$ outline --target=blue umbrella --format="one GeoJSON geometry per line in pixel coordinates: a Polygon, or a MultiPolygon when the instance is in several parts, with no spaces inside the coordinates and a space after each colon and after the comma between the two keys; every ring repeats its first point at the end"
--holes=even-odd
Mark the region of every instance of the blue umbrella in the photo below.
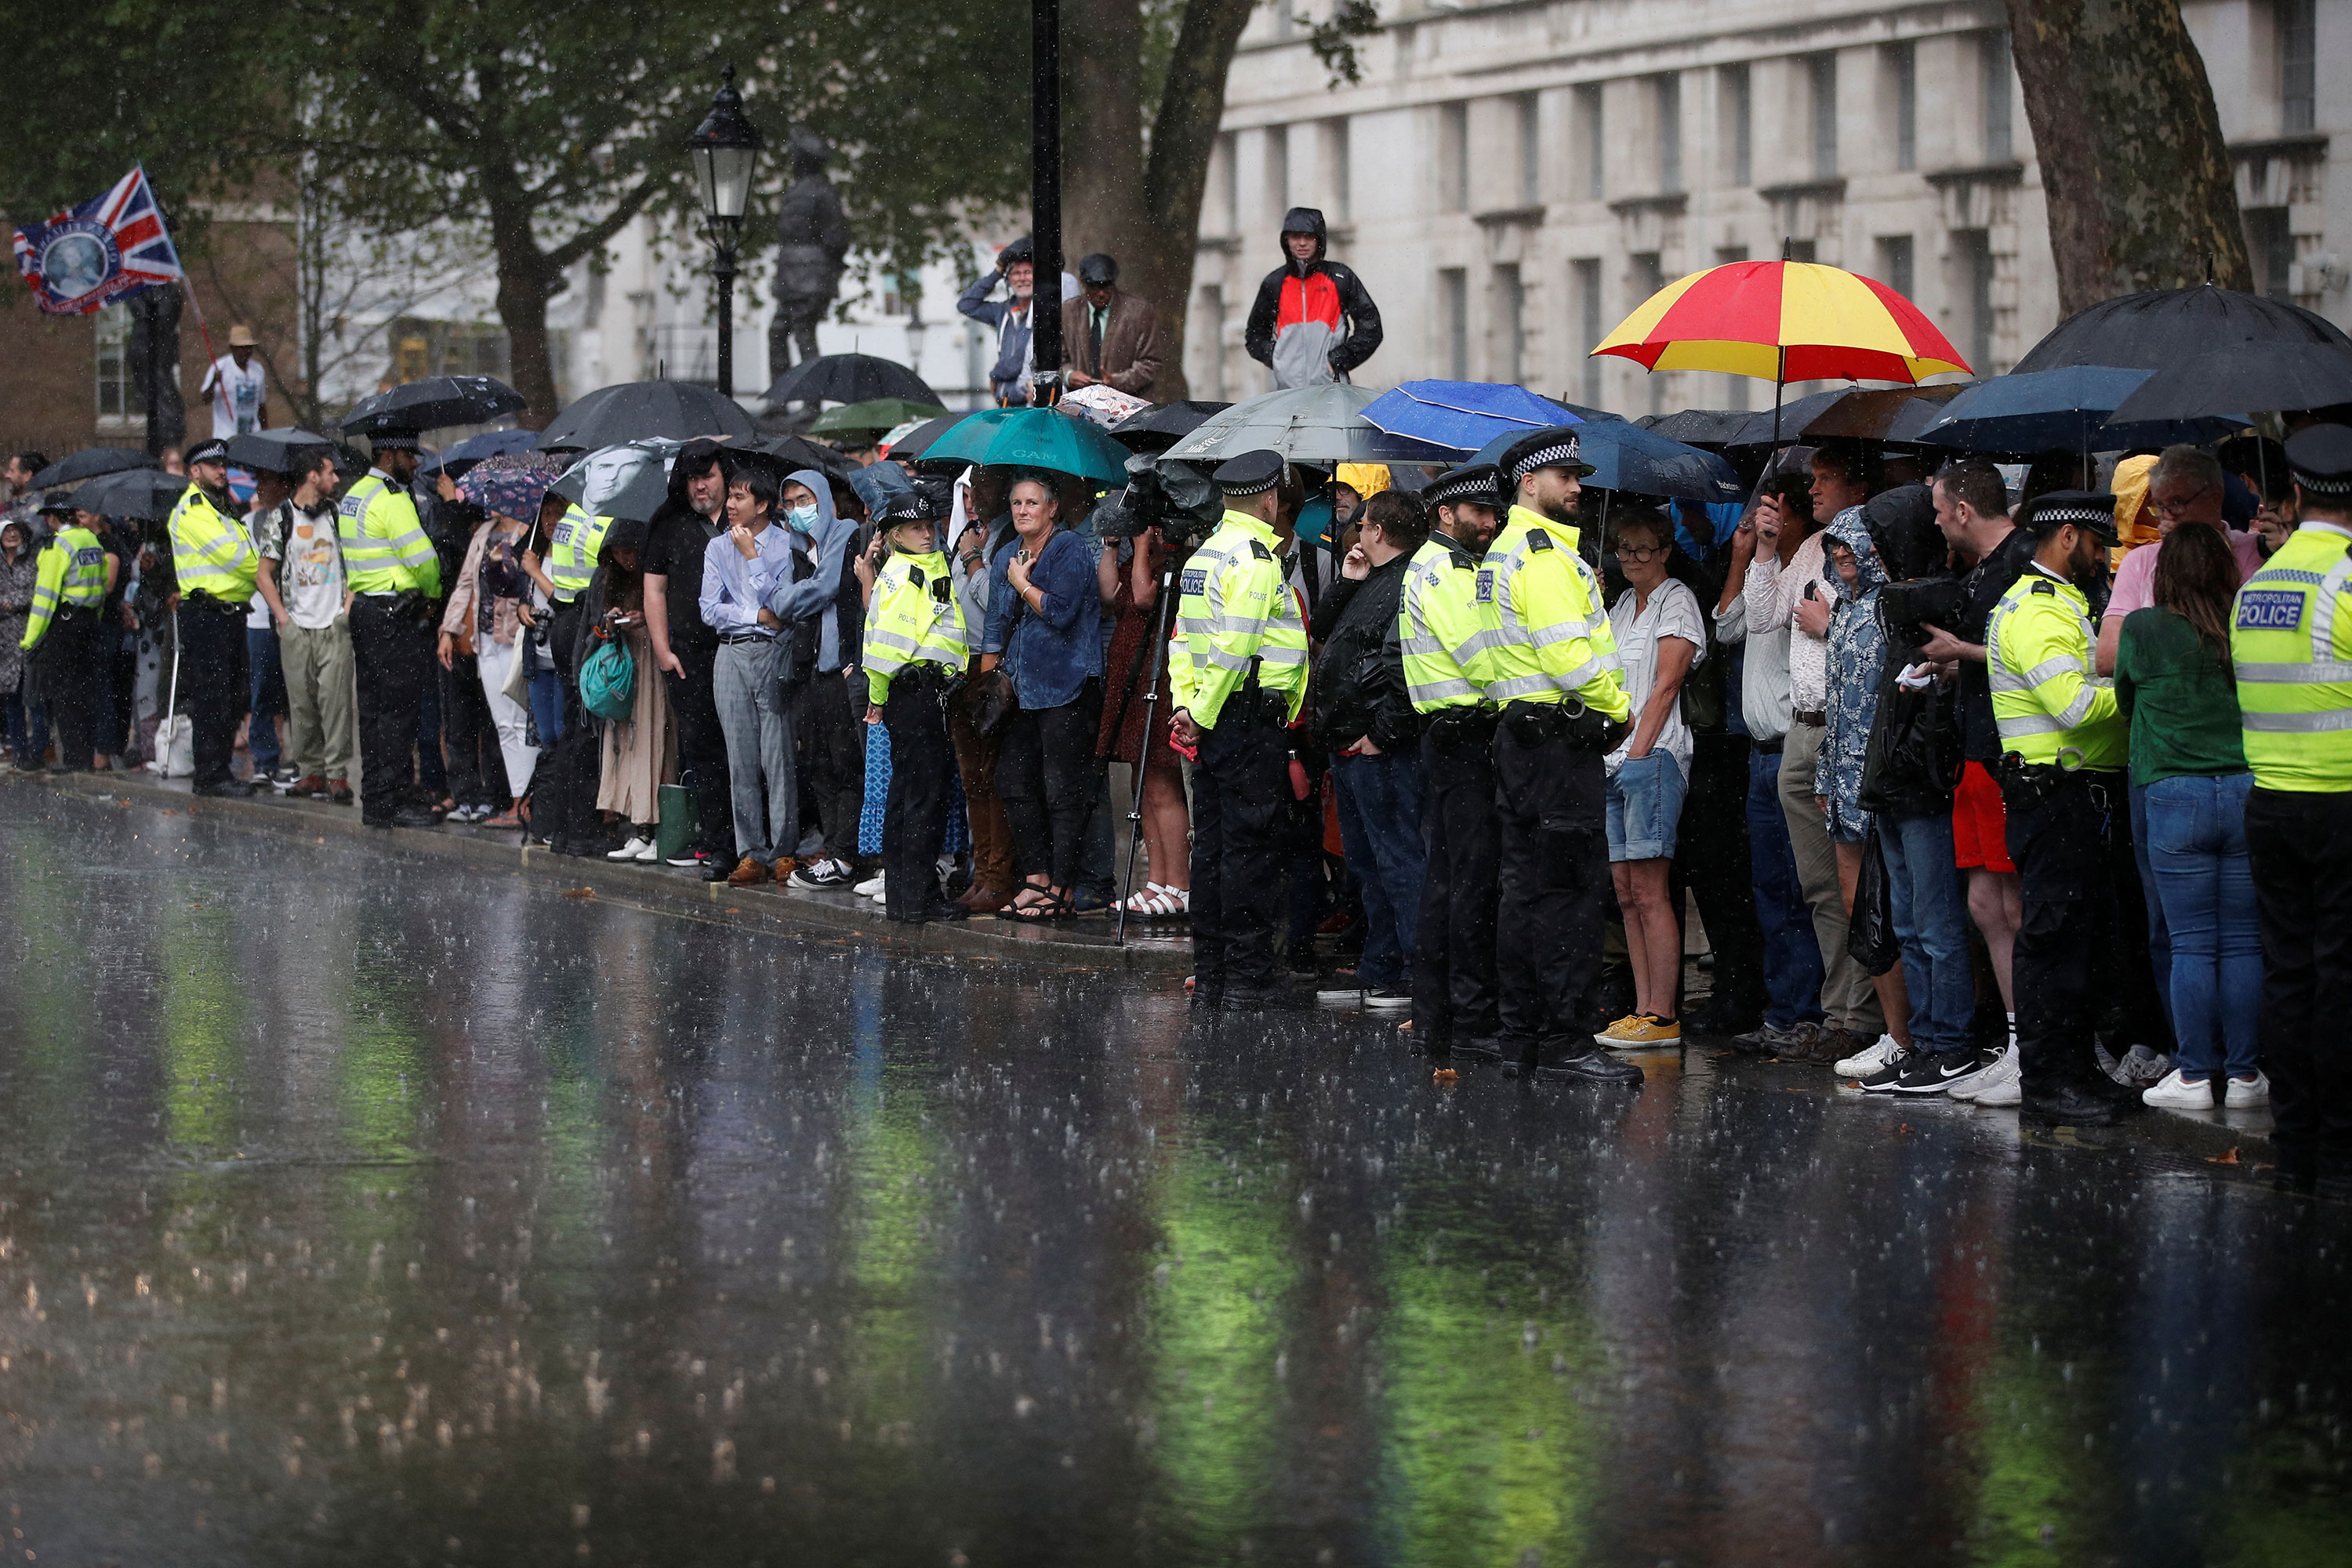
{"type": "MultiPolygon", "coordinates": [[[[1585,481],[1601,489],[1712,503],[1740,501],[1746,492],[1732,467],[1722,458],[1613,416],[1589,420],[1576,429],[1582,458],[1595,469],[1585,481]]],[[[1466,460],[1471,463],[1499,462],[1503,453],[1528,432],[1518,428],[1488,442],[1466,460]]]]}
{"type": "Polygon", "coordinates": [[[1956,397],[1914,437],[1919,442],[1978,452],[2023,454],[2054,450],[2087,452],[2210,441],[2252,422],[2244,416],[2109,423],[2112,413],[2155,372],[2142,369],[2079,365],[2043,371],[2013,374],[1989,380],[1956,397]]]}
{"type": "Polygon", "coordinates": [[[1566,407],[1514,384],[1435,380],[1407,382],[1370,402],[1360,416],[1384,432],[1465,451],[1473,450],[1503,435],[1522,435],[1533,429],[1580,422],[1578,416],[1566,407]]]}
{"type": "Polygon", "coordinates": [[[536,450],[539,434],[530,429],[488,431],[469,437],[448,447],[431,463],[423,466],[420,471],[428,474],[448,471],[455,476],[487,458],[536,450]]]}

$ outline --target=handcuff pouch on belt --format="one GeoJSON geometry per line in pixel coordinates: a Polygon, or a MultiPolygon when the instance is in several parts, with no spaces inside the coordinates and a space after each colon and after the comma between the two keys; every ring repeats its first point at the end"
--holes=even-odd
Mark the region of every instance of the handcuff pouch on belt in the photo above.
{"type": "Polygon", "coordinates": [[[1497,718],[1496,710],[1475,705],[1458,705],[1444,709],[1427,718],[1424,725],[1433,745],[1441,754],[1452,755],[1466,751],[1485,750],[1491,745],[1497,718]]]}
{"type": "Polygon", "coordinates": [[[2030,763],[2019,752],[2004,752],[1994,772],[2007,805],[2012,808],[2037,806],[2079,781],[2103,812],[2108,808],[2106,772],[2086,771],[2081,767],[2082,751],[2072,746],[2061,749],[2060,761],[2053,763],[2030,763]],[[2070,755],[2074,761],[2071,767],[2065,761],[2070,755]]]}
{"type": "Polygon", "coordinates": [[[1554,705],[1511,701],[1502,710],[1502,721],[1517,745],[1531,748],[1556,741],[1564,742],[1574,750],[1605,753],[1619,745],[1630,727],[1610,719],[1573,697],[1554,705]]]}

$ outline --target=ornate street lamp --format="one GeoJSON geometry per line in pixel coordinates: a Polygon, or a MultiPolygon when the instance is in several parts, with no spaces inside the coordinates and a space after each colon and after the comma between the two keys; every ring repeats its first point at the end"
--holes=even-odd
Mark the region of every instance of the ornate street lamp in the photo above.
{"type": "Polygon", "coordinates": [[[709,112],[688,141],[710,242],[715,253],[712,275],[718,290],[718,389],[722,396],[733,397],[732,329],[732,295],[738,247],[761,136],[743,112],[742,100],[734,85],[735,67],[724,67],[722,87],[715,96],[709,112]]]}

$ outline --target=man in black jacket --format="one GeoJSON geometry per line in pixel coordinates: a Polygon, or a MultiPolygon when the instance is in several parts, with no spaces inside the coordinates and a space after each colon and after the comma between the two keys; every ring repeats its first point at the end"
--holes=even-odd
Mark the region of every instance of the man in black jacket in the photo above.
{"type": "Polygon", "coordinates": [[[1276,389],[1307,386],[1344,380],[1380,348],[1383,335],[1380,313],[1360,279],[1345,265],[1326,259],[1327,236],[1324,216],[1318,209],[1297,206],[1285,216],[1281,238],[1285,263],[1264,279],[1245,326],[1245,345],[1250,355],[1273,370],[1276,389]]]}
{"type": "Polygon", "coordinates": [[[1316,730],[1332,753],[1339,819],[1347,862],[1362,900],[1368,929],[1354,985],[1321,992],[1320,1000],[1356,1000],[1372,1011],[1405,1011],[1412,1006],[1410,965],[1426,861],[1421,829],[1420,720],[1408,697],[1397,627],[1406,566],[1428,536],[1427,516],[1416,496],[1387,489],[1367,504],[1358,541],[1318,604],[1312,630],[1323,644],[1309,695],[1316,730]]]}

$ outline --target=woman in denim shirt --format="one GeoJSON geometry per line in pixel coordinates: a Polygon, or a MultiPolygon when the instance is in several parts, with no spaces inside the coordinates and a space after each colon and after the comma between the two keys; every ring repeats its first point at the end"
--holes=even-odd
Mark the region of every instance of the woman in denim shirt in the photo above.
{"type": "Polygon", "coordinates": [[[1005,915],[1029,921],[1067,918],[1095,779],[1094,752],[1100,710],[1101,642],[1096,563],[1084,540],[1061,524],[1063,506],[1054,476],[1029,473],[1015,480],[1009,497],[1019,548],[1003,552],[992,564],[981,667],[1008,670],[1018,703],[1001,738],[995,784],[1012,828],[1017,871],[1026,883],[1005,915]]]}

